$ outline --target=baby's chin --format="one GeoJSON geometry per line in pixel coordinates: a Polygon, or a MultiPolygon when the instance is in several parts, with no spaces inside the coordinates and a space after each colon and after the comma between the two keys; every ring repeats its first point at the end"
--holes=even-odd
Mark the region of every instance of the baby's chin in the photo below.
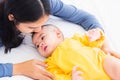
{"type": "Polygon", "coordinates": [[[53,52],[48,52],[50,53],[45,53],[47,54],[46,57],[50,57],[52,53],[53,52]]]}
{"type": "Polygon", "coordinates": [[[54,51],[54,49],[51,49],[47,50],[45,54],[46,54],[47,57],[51,56],[54,51]]]}
{"type": "Polygon", "coordinates": [[[51,52],[45,52],[47,53],[42,53],[42,56],[46,58],[51,56],[51,52]]]}
{"type": "Polygon", "coordinates": [[[46,57],[50,57],[52,54],[54,50],[50,49],[48,51],[48,49],[40,54],[43,55],[41,56],[48,58],[46,57]]]}

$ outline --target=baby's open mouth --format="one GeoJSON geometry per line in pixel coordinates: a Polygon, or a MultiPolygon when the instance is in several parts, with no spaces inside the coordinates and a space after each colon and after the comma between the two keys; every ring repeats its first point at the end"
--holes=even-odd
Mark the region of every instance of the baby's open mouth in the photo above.
{"type": "Polygon", "coordinates": [[[44,48],[44,51],[46,51],[47,47],[46,45],[44,48]]]}

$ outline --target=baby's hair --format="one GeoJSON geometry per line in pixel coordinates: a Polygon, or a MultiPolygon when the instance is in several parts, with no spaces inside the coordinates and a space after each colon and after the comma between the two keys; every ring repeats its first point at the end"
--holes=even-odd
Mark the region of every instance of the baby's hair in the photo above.
{"type": "Polygon", "coordinates": [[[55,25],[51,24],[44,24],[46,25],[42,25],[41,28],[46,27],[50,27],[55,29],[59,29],[58,30],[60,29],[55,25]]]}
{"type": "MultiPolygon", "coordinates": [[[[58,29],[62,33],[61,30],[56,25],[53,25],[53,24],[46,24],[41,26],[41,29],[43,29],[44,27],[50,27],[50,29],[58,29]]],[[[33,36],[34,36],[35,32],[32,33],[32,38],[33,38],[33,36]]],[[[63,35],[63,34],[62,35],[63,35]]]]}

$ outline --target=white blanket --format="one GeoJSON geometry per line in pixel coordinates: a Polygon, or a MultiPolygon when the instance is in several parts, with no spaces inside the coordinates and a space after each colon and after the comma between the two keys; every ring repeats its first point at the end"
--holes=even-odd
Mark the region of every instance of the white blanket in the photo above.
{"type": "MultiPolygon", "coordinates": [[[[117,15],[115,11],[120,10],[120,9],[117,8],[120,8],[118,0],[111,1],[110,0],[63,0],[64,2],[68,4],[72,4],[81,9],[83,9],[95,15],[99,21],[100,21],[104,28],[108,37],[109,41],[114,48],[118,51],[119,51],[118,49],[120,46],[120,44],[118,44],[120,40],[120,37],[116,35],[119,33],[120,33],[119,29],[118,29],[120,25],[117,20],[118,19],[120,19],[120,16],[118,16],[120,13],[120,12],[117,12],[117,15]],[[113,1],[117,1],[115,2],[113,1]],[[115,5],[113,4],[115,3],[115,5]],[[109,4],[108,2],[109,1],[109,4]],[[111,11],[112,10],[114,11],[111,11]]],[[[7,63],[11,62],[13,63],[17,63],[31,59],[38,59],[43,60],[44,58],[39,55],[39,54],[34,47],[34,45],[32,43],[30,35],[27,35],[24,40],[22,44],[18,47],[14,49],[11,50],[11,53],[5,54],[4,53],[4,47],[2,48],[0,48],[0,63],[7,63]]],[[[81,27],[75,24],[71,23],[68,22],[58,18],[52,16],[47,23],[51,23],[56,25],[57,26],[62,30],[65,37],[69,37],[70,36],[74,33],[76,32],[81,33],[85,32],[84,31],[81,27]]],[[[18,75],[19,76],[7,77],[0,78],[0,80],[33,80],[29,78],[24,76],[18,75]]]]}

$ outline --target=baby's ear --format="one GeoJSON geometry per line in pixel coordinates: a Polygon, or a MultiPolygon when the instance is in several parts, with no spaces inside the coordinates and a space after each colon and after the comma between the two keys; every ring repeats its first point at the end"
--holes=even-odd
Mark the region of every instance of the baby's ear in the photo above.
{"type": "Polygon", "coordinates": [[[57,35],[58,38],[61,38],[62,37],[62,33],[59,29],[55,29],[55,31],[57,35]]]}

